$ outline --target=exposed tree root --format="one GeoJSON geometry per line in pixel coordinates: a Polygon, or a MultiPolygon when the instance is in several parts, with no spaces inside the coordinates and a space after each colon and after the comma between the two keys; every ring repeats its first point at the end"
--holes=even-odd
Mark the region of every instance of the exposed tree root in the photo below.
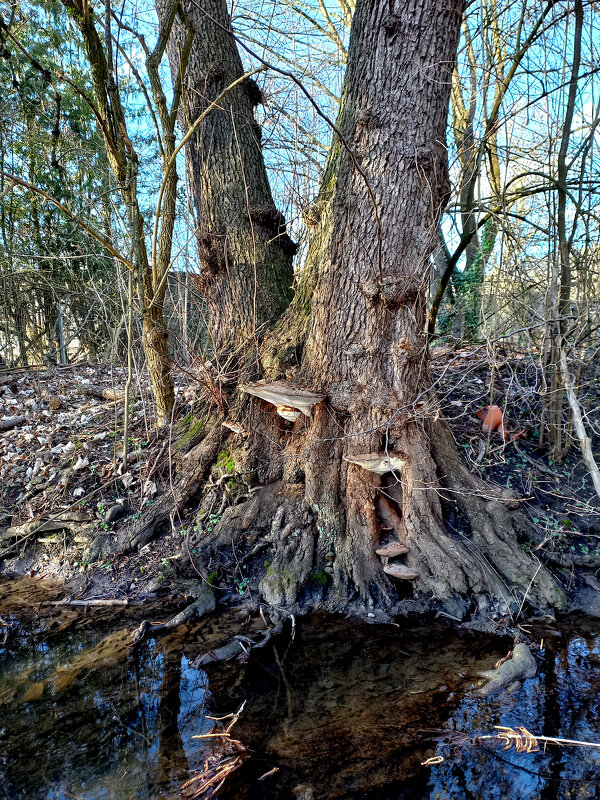
{"type": "Polygon", "coordinates": [[[380,529],[376,509],[376,500],[381,482],[378,476],[374,477],[360,467],[341,460],[346,448],[354,444],[353,436],[359,428],[371,428],[374,419],[368,413],[360,419],[353,417],[347,419],[344,426],[331,409],[323,405],[315,409],[314,418],[304,454],[306,465],[306,498],[317,517],[319,561],[328,552],[334,552],[333,571],[333,587],[329,594],[330,606],[342,610],[357,598],[369,607],[390,608],[396,598],[393,585],[383,571],[381,562],[374,552],[380,544],[380,529]]]}
{"type": "Polygon", "coordinates": [[[165,623],[151,623],[146,620],[142,621],[138,628],[132,633],[131,641],[132,645],[137,645],[149,632],[159,632],[174,629],[182,625],[202,617],[211,612],[215,609],[216,605],[214,594],[212,590],[207,585],[200,593],[196,600],[174,616],[165,623]]]}
{"type": "Polygon", "coordinates": [[[113,551],[120,554],[142,547],[150,541],[160,529],[172,520],[175,514],[187,504],[201,489],[217,457],[222,439],[220,420],[218,418],[201,442],[182,458],[178,477],[174,482],[173,491],[166,491],[162,498],[145,512],[142,517],[120,533],[113,551]]]}
{"type": "MultiPolygon", "coordinates": [[[[265,630],[253,637],[238,634],[233,639],[222,646],[209,651],[196,658],[190,665],[195,668],[200,668],[215,661],[225,661],[235,657],[241,657],[246,656],[251,649],[258,649],[262,648],[275,636],[281,633],[283,629],[283,619],[279,619],[272,627],[265,630]]],[[[292,633],[294,629],[294,619],[292,616],[292,633]]]]}
{"type": "Polygon", "coordinates": [[[481,576],[484,592],[494,597],[516,602],[518,608],[526,597],[531,604],[541,606],[548,605],[560,609],[566,606],[566,597],[559,584],[542,564],[523,552],[519,544],[519,535],[528,534],[530,526],[520,506],[520,500],[514,492],[484,483],[464,466],[457,455],[451,433],[445,422],[437,421],[432,450],[447,497],[458,504],[466,515],[471,528],[470,536],[461,538],[477,565],[477,578],[470,570],[466,577],[469,588],[476,593],[481,576]],[[504,596],[508,588],[509,597],[504,596]]]}
{"type": "MultiPolygon", "coordinates": [[[[415,607],[440,606],[462,618],[474,599],[484,607],[483,595],[503,610],[517,611],[527,599],[533,606],[565,608],[565,595],[551,573],[521,550],[517,536],[528,532],[526,518],[514,493],[485,484],[461,463],[446,423],[406,420],[389,433],[386,445],[406,463],[401,470],[383,478],[341,458],[347,448],[356,451],[352,419],[343,430],[337,416],[327,407],[316,411],[309,426],[283,430],[278,419],[273,437],[280,465],[275,473],[267,467],[263,474],[306,475],[306,483],[291,484],[281,481],[250,489],[230,473],[205,486],[222,444],[220,419],[201,442],[186,455],[173,489],[129,529],[120,534],[116,548],[119,553],[142,546],[204,487],[201,511],[186,543],[195,571],[218,588],[243,593],[252,582],[266,603],[282,608],[326,602],[330,609],[346,610],[357,601],[364,608],[396,612],[398,600],[416,600],[415,607]],[[379,557],[375,551],[389,541],[405,545],[409,553],[392,556],[401,580],[383,572],[388,559],[379,557]],[[444,504],[454,504],[464,515],[460,530],[453,529],[444,517],[444,504]],[[289,451],[293,469],[284,460],[289,451]],[[208,507],[216,521],[208,522],[208,507]]],[[[365,446],[375,451],[381,447],[381,413],[373,409],[359,426],[373,430],[365,446]]],[[[255,448],[245,453],[247,465],[255,461],[255,448]]]]}
{"type": "Polygon", "coordinates": [[[271,562],[260,584],[260,591],[266,602],[274,606],[291,606],[296,602],[300,588],[306,584],[313,570],[315,555],[315,532],[311,522],[313,517],[307,504],[292,500],[283,502],[275,514],[268,539],[273,547],[271,562]]]}
{"type": "Polygon", "coordinates": [[[536,662],[527,645],[523,643],[517,643],[514,647],[512,653],[492,670],[488,670],[480,673],[482,677],[487,679],[487,683],[476,692],[483,697],[489,697],[516,682],[528,678],[534,677],[537,670],[536,662]]]}
{"type": "Polygon", "coordinates": [[[194,558],[194,567],[206,580],[212,575],[217,577],[217,585],[221,588],[244,587],[251,575],[260,577],[260,592],[265,601],[271,605],[288,607],[294,604],[300,591],[314,571],[316,538],[312,512],[302,498],[302,487],[277,483],[259,489],[243,502],[225,509],[222,518],[212,531],[207,533],[199,525],[191,543],[201,552],[194,558]]]}
{"type": "Polygon", "coordinates": [[[527,531],[527,521],[515,494],[486,484],[468,471],[457,456],[450,432],[445,423],[438,421],[433,428],[432,441],[416,423],[409,423],[396,434],[395,447],[406,461],[397,486],[381,490],[390,497],[396,494],[401,528],[400,539],[409,548],[405,563],[419,575],[414,582],[414,595],[434,599],[461,615],[466,610],[470,598],[485,595],[508,611],[519,609],[526,598],[535,606],[565,608],[565,597],[559,585],[539,561],[535,561],[520,549],[518,535],[527,531]],[[466,518],[466,530],[452,529],[444,519],[441,498],[460,508],[466,518]]]}
{"type": "MultiPolygon", "coordinates": [[[[232,574],[241,560],[247,564],[258,554],[262,563],[269,562],[260,581],[260,595],[271,605],[290,607],[299,601],[310,603],[327,595],[327,606],[343,610],[357,601],[364,607],[395,611],[398,600],[416,599],[422,606],[440,604],[462,617],[473,600],[488,596],[500,609],[517,611],[527,598],[534,606],[564,608],[566,596],[548,571],[519,548],[518,534],[527,533],[527,520],[514,493],[487,485],[467,470],[457,455],[446,423],[436,422],[431,437],[413,421],[397,428],[388,445],[407,462],[401,472],[385,480],[341,459],[343,449],[352,439],[330,412],[317,410],[311,424],[321,431],[319,439],[305,442],[306,449],[300,458],[297,440],[290,445],[295,460],[305,461],[306,486],[280,483],[264,488],[241,505],[227,509],[215,531],[195,543],[201,547],[202,573],[232,574]],[[412,569],[419,576],[413,581],[392,579],[383,572],[384,562],[374,552],[388,540],[404,543],[410,552],[399,557],[409,578],[412,569]],[[467,524],[454,531],[444,519],[442,500],[460,506],[467,524]],[[324,593],[302,592],[319,575],[324,593]]],[[[360,424],[377,430],[376,418],[360,424]]]]}

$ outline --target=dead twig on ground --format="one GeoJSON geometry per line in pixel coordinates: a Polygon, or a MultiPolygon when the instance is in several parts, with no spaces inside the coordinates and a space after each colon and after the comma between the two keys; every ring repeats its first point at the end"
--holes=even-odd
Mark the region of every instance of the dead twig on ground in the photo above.
{"type": "Polygon", "coordinates": [[[195,739],[216,739],[216,747],[205,757],[202,770],[195,775],[181,787],[184,797],[190,800],[206,800],[214,796],[220,789],[228,777],[240,767],[250,754],[244,744],[231,736],[231,730],[237,722],[245,704],[245,700],[236,712],[219,718],[207,716],[206,718],[215,722],[213,729],[209,733],[191,737],[195,739]]]}
{"type": "MultiPolygon", "coordinates": [[[[79,498],[70,504],[67,508],[63,508],[51,515],[45,520],[36,520],[28,524],[24,533],[18,534],[16,540],[9,546],[0,551],[0,557],[4,558],[10,554],[17,551],[22,546],[39,533],[47,530],[50,523],[57,522],[64,514],[72,509],[76,506],[82,506],[93,497],[101,492],[117,480],[120,480],[120,476],[113,476],[101,485],[83,497],[79,498]]],[[[70,526],[66,523],[61,523],[61,530],[70,526]]]]}

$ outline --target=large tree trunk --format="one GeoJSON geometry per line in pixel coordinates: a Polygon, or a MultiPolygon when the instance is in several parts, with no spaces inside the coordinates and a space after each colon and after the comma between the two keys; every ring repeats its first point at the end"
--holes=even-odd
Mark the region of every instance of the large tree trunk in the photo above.
{"type": "MultiPolygon", "coordinates": [[[[448,429],[441,419],[429,376],[426,328],[428,261],[448,192],[445,130],[452,71],[463,5],[462,0],[409,0],[391,14],[389,2],[359,0],[354,17],[339,128],[352,153],[339,141],[333,144],[337,175],[328,213],[321,216],[321,225],[334,225],[330,233],[315,237],[320,249],[308,334],[297,381],[328,396],[306,425],[295,424],[304,447],[299,461],[305,474],[305,498],[317,516],[316,564],[326,551],[333,552],[333,596],[350,598],[357,595],[369,604],[391,604],[398,596],[430,594],[455,608],[457,597],[487,593],[499,600],[519,603],[527,590],[534,601],[562,604],[562,594],[549,575],[520,551],[514,528],[525,526],[524,516],[508,512],[515,499],[483,485],[461,465],[448,429]],[[408,547],[407,565],[419,577],[393,585],[374,551],[383,543],[382,526],[408,547]],[[397,456],[405,465],[382,478],[347,460],[362,454],[380,452],[397,456]],[[467,520],[462,532],[450,530],[444,512],[444,503],[460,506],[467,520]]],[[[272,602],[289,600],[289,576],[284,570],[291,557],[288,541],[281,542],[262,589],[272,602]]],[[[301,448],[293,439],[287,448],[288,460],[301,448]]],[[[299,545],[308,558],[314,553],[303,540],[299,545]]]]}
{"type": "MultiPolygon", "coordinates": [[[[240,564],[268,565],[260,585],[262,596],[275,606],[290,606],[298,599],[328,598],[330,607],[395,608],[399,598],[441,602],[452,613],[464,613],[473,597],[485,605],[484,594],[505,606],[518,608],[526,594],[534,603],[564,605],[563,593],[548,573],[520,550],[516,532],[527,525],[515,495],[485,485],[462,465],[438,405],[429,375],[426,329],[429,260],[448,193],[445,132],[450,83],[462,11],[462,0],[407,0],[391,14],[389,0],[359,0],[354,17],[339,126],[319,198],[308,215],[312,230],[308,263],[291,306],[259,350],[265,378],[288,379],[327,397],[291,425],[276,415],[274,407],[254,397],[237,408],[229,446],[238,476],[250,475],[254,488],[243,505],[215,500],[228,473],[213,481],[202,499],[199,530],[208,508],[226,509],[214,530],[199,535],[195,543],[203,548],[196,568],[222,575],[229,584],[240,564]],[[395,566],[413,574],[412,580],[390,579],[375,551],[391,538],[408,551],[395,566]],[[394,471],[380,477],[355,463],[358,455],[372,453],[397,458],[394,471]],[[449,523],[454,514],[458,530],[449,523]]],[[[219,448],[218,431],[214,428],[206,438],[219,448]]],[[[217,270],[210,278],[220,287],[217,270]]]]}
{"type": "MultiPolygon", "coordinates": [[[[287,234],[284,218],[274,204],[260,146],[261,131],[254,117],[254,109],[261,100],[261,92],[254,80],[248,79],[235,89],[211,112],[187,145],[186,156],[197,216],[196,233],[202,270],[199,285],[207,300],[210,330],[214,351],[218,354],[262,333],[265,325],[278,319],[291,300],[293,276],[292,261],[296,247],[287,234]]],[[[181,49],[184,45],[186,28],[194,32],[183,88],[184,95],[178,118],[184,133],[220,93],[245,73],[231,30],[231,24],[225,0],[183,0],[167,49],[174,81],[177,86],[181,49]]],[[[158,13],[164,13],[165,0],[157,0],[158,13]]]]}

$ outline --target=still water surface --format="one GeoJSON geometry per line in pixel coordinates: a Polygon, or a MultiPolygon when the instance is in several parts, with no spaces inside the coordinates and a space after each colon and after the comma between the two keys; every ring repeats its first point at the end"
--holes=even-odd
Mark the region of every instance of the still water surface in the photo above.
{"type": "Polygon", "coordinates": [[[510,798],[532,800],[600,798],[600,750],[565,747],[520,754],[491,745],[450,747],[427,740],[422,731],[454,729],[473,735],[494,733],[494,725],[524,726],[533,733],[600,742],[600,622],[578,618],[536,628],[538,675],[512,694],[486,700],[476,695],[477,672],[489,668],[510,649],[510,641],[464,631],[433,621],[381,626],[321,615],[298,620],[293,641],[290,629],[245,662],[219,662],[198,670],[191,662],[240,630],[240,614],[211,619],[130,648],[128,636],[137,623],[129,617],[95,619],[89,610],[74,627],[72,613],[67,623],[2,615],[9,634],[0,649],[0,800],[168,800],[182,796],[179,787],[189,779],[213,744],[191,737],[209,731],[213,723],[205,717],[235,712],[245,699],[245,708],[233,732],[251,751],[251,756],[219,793],[221,800],[364,798],[370,800],[490,800],[510,798]],[[445,760],[434,767],[421,764],[436,754],[445,760]],[[262,781],[258,778],[276,767],[276,771],[262,781]]]}

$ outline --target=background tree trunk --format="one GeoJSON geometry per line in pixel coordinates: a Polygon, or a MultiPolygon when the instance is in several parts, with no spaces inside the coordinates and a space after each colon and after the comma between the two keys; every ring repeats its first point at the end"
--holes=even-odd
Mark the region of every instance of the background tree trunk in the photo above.
{"type": "Polygon", "coordinates": [[[568,231],[567,213],[568,203],[568,182],[569,170],[568,157],[577,97],[582,45],[582,34],[584,22],[584,12],[582,0],[575,0],[574,7],[575,28],[573,39],[573,56],[567,101],[562,128],[559,152],[557,156],[557,209],[556,230],[558,249],[552,275],[550,291],[550,335],[551,339],[550,358],[550,394],[547,411],[548,429],[548,439],[554,461],[560,463],[568,453],[570,437],[566,437],[563,419],[564,393],[564,374],[561,365],[562,352],[566,344],[566,336],[569,324],[572,276],[571,262],[575,225],[568,231]]]}
{"type": "MultiPolygon", "coordinates": [[[[156,406],[157,424],[162,425],[170,422],[175,397],[167,328],[164,318],[163,307],[166,285],[161,272],[154,280],[155,264],[150,264],[146,244],[144,219],[140,207],[137,189],[137,172],[139,160],[127,131],[127,121],[114,71],[110,5],[106,5],[104,23],[104,38],[100,37],[97,18],[84,0],[63,0],[64,7],[76,22],[83,39],[91,72],[94,99],[108,161],[123,202],[127,206],[133,270],[138,278],[138,292],[143,311],[143,343],[156,406]]],[[[162,213],[162,226],[158,249],[158,267],[168,269],[174,220],[176,172],[172,169],[165,191],[162,213]]],[[[168,158],[174,150],[173,125],[162,131],[164,155],[168,158]]],[[[165,98],[159,80],[153,88],[156,100],[160,103],[159,116],[168,123],[167,114],[162,114],[165,98]]],[[[147,53],[147,67],[152,70],[152,56],[147,53]]],[[[152,74],[157,75],[159,59],[152,74]]]]}

